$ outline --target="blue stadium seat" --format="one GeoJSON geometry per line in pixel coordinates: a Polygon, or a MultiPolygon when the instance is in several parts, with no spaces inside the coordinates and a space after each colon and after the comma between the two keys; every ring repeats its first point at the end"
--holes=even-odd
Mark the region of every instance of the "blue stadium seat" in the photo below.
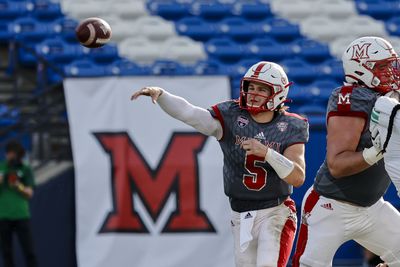
{"type": "Polygon", "coordinates": [[[149,75],[151,72],[150,67],[144,66],[140,66],[133,62],[127,59],[123,58],[116,60],[110,64],[106,66],[106,67],[108,71],[107,72],[111,73],[114,75],[124,76],[135,75],[149,75]]]}
{"type": "Polygon", "coordinates": [[[214,38],[205,43],[205,47],[207,52],[211,58],[215,58],[223,63],[234,63],[236,62],[243,57],[244,53],[243,47],[229,39],[230,38],[214,38]]]}
{"type": "Polygon", "coordinates": [[[276,42],[275,39],[268,37],[259,38],[255,39],[248,44],[244,46],[246,52],[245,52],[247,56],[257,58],[261,60],[274,61],[280,61],[286,58],[289,58],[293,56],[292,50],[290,49],[288,45],[276,42]]]}
{"type": "Polygon", "coordinates": [[[270,6],[268,3],[257,1],[259,0],[238,0],[240,1],[235,1],[232,8],[232,13],[235,15],[245,18],[250,21],[259,20],[261,20],[272,16],[272,14],[270,6]]]}
{"type": "Polygon", "coordinates": [[[78,60],[74,61],[69,64],[65,65],[63,68],[64,75],[67,77],[99,77],[104,76],[107,74],[106,67],[95,63],[93,61],[86,59],[81,59],[83,60],[78,60]]]}
{"type": "Polygon", "coordinates": [[[194,66],[194,71],[196,75],[216,75],[221,74],[223,67],[224,66],[217,61],[208,59],[210,60],[201,60],[197,62],[194,66]]]}
{"type": "Polygon", "coordinates": [[[309,62],[319,62],[323,61],[327,58],[331,58],[328,45],[306,38],[299,38],[291,43],[291,49],[294,54],[308,61],[309,62]]]}
{"type": "MultiPolygon", "coordinates": [[[[38,21],[34,18],[30,17],[25,17],[14,20],[12,23],[9,23],[8,27],[9,33],[13,35],[14,39],[18,44],[18,57],[19,61],[22,65],[31,66],[35,66],[37,60],[33,53],[34,45],[40,42],[46,38],[53,35],[54,33],[47,23],[38,21]]],[[[10,50],[10,53],[14,52],[10,50]]]]}
{"type": "Polygon", "coordinates": [[[385,25],[386,27],[386,29],[391,35],[400,36],[400,17],[394,17],[386,21],[385,25]]]}
{"type": "Polygon", "coordinates": [[[363,0],[361,1],[357,1],[356,3],[356,7],[359,13],[361,14],[368,15],[376,19],[379,19],[386,20],[391,17],[399,14],[400,10],[400,3],[398,2],[390,2],[383,0],[363,0]]]}
{"type": "Polygon", "coordinates": [[[67,17],[61,17],[51,22],[49,22],[49,27],[53,29],[54,32],[58,35],[62,36],[67,42],[71,42],[76,43],[77,41],[75,33],[75,29],[78,25],[78,21],[74,19],[67,17]]]}
{"type": "Polygon", "coordinates": [[[194,72],[193,68],[192,68],[188,66],[184,66],[179,63],[175,61],[165,60],[157,60],[152,64],[151,69],[151,73],[154,75],[192,75],[194,72]]]}
{"type": "Polygon", "coordinates": [[[327,59],[327,60],[320,64],[315,65],[315,67],[317,71],[320,78],[329,79],[335,80],[340,83],[344,81],[344,72],[342,63],[340,60],[333,58],[329,59],[327,59]]]}
{"type": "Polygon", "coordinates": [[[33,8],[33,3],[29,1],[20,1],[22,2],[17,1],[1,0],[0,3],[0,20],[5,21],[10,21],[19,17],[21,17],[27,15],[33,8]]]}
{"type": "Polygon", "coordinates": [[[149,11],[154,15],[158,15],[166,19],[171,20],[177,20],[189,15],[189,5],[184,3],[181,3],[175,0],[152,0],[147,2],[147,6],[149,11]]]}
{"type": "Polygon", "coordinates": [[[57,18],[63,16],[61,9],[60,3],[58,3],[48,0],[37,0],[34,2],[34,6],[30,14],[39,19],[44,20],[52,20],[57,18]]]}
{"type": "Polygon", "coordinates": [[[0,43],[7,43],[14,35],[11,31],[10,33],[8,26],[9,22],[5,21],[0,21],[0,43]]]}
{"type": "Polygon", "coordinates": [[[219,33],[223,36],[227,37],[237,42],[241,43],[245,43],[250,41],[261,34],[259,31],[258,33],[252,23],[244,19],[236,17],[230,17],[222,20],[218,24],[219,33]]]}
{"type": "Polygon", "coordinates": [[[200,0],[198,1],[194,1],[190,6],[189,10],[192,15],[196,16],[200,16],[208,20],[212,20],[215,21],[231,15],[231,11],[232,5],[228,3],[221,3],[217,1],[211,0],[200,0]]]}
{"type": "Polygon", "coordinates": [[[82,58],[85,54],[83,53],[82,48],[79,44],[70,44],[65,41],[61,37],[55,38],[47,39],[36,45],[35,46],[35,51],[38,56],[54,64],[65,64],[70,62],[74,60],[82,58]]]}
{"type": "Polygon", "coordinates": [[[118,53],[118,49],[116,45],[117,44],[110,43],[98,48],[92,48],[92,49],[84,47],[80,47],[83,49],[83,54],[87,57],[99,63],[110,63],[119,57],[118,53]]]}
{"type": "Polygon", "coordinates": [[[272,37],[281,42],[289,42],[294,40],[301,36],[299,26],[292,24],[286,20],[279,18],[272,17],[264,20],[259,23],[255,23],[256,30],[261,34],[265,34],[272,37]]]}
{"type": "Polygon", "coordinates": [[[308,84],[312,82],[316,79],[318,74],[313,65],[308,63],[303,60],[299,58],[294,58],[292,59],[286,59],[280,62],[281,66],[282,65],[286,72],[288,76],[289,80],[293,80],[295,83],[304,84],[308,84]]]}
{"type": "Polygon", "coordinates": [[[200,41],[207,41],[213,37],[217,37],[218,33],[218,28],[217,30],[216,24],[208,22],[199,17],[186,17],[176,22],[176,29],[179,34],[187,36],[195,40],[200,41]]]}

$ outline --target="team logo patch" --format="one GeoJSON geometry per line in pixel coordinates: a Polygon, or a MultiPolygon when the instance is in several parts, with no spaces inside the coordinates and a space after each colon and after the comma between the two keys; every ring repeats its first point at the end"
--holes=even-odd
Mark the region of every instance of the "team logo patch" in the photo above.
{"type": "Polygon", "coordinates": [[[239,116],[237,119],[237,123],[240,128],[243,128],[248,125],[249,121],[249,119],[248,118],[243,116],[239,116]]]}
{"type": "Polygon", "coordinates": [[[277,128],[282,132],[286,131],[287,129],[288,123],[286,122],[278,122],[277,124],[277,128]]]}

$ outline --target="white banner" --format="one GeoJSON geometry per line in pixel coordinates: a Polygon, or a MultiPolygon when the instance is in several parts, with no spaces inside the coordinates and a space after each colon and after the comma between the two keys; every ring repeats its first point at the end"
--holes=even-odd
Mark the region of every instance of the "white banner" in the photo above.
{"type": "Polygon", "coordinates": [[[132,102],[129,97],[136,90],[147,85],[157,85],[185,98],[193,104],[206,108],[230,98],[230,84],[226,77],[109,77],[97,78],[67,79],[64,84],[69,120],[75,170],[76,210],[76,240],[78,267],[233,267],[233,244],[230,227],[230,210],[228,200],[224,194],[222,173],[223,155],[215,138],[203,136],[190,127],[168,116],[146,96],[132,102]]]}

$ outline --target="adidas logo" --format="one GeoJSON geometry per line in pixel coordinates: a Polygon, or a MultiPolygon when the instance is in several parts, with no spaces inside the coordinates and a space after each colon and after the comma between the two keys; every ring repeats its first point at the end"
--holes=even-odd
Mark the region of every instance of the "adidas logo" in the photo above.
{"type": "Polygon", "coordinates": [[[252,218],[252,215],[248,212],[244,218],[247,219],[252,218]]]}
{"type": "Polygon", "coordinates": [[[266,140],[266,139],[263,132],[261,132],[257,134],[254,138],[260,140],[266,140]]]}
{"type": "Polygon", "coordinates": [[[332,205],[331,207],[331,203],[327,203],[320,205],[322,207],[329,210],[333,210],[332,205]]]}

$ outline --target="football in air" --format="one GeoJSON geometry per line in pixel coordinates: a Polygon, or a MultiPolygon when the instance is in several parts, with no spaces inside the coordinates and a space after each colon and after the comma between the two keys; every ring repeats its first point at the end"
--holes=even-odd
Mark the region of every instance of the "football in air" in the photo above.
{"type": "Polygon", "coordinates": [[[109,42],[111,38],[112,34],[110,25],[104,20],[96,17],[93,17],[82,20],[76,28],[75,32],[78,40],[83,46],[90,48],[97,48],[102,46],[109,42]]]}

